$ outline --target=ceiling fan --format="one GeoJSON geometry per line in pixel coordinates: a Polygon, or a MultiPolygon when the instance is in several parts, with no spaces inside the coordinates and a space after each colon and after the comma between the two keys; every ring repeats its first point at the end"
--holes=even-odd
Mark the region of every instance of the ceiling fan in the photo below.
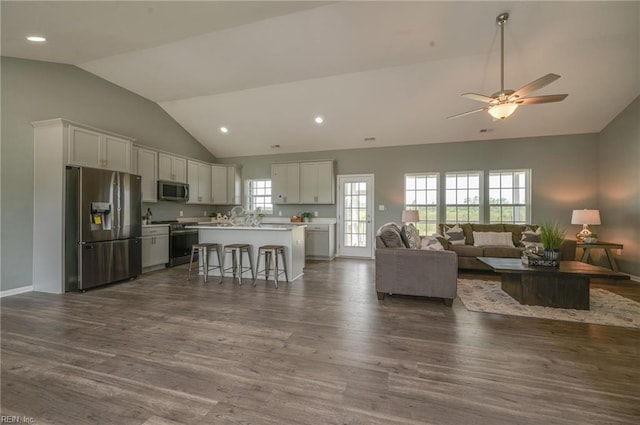
{"type": "Polygon", "coordinates": [[[557,74],[550,73],[522,87],[516,91],[510,89],[504,90],[504,27],[509,17],[509,13],[503,13],[497,16],[496,21],[501,29],[501,82],[500,91],[489,96],[473,93],[466,93],[461,95],[467,98],[476,101],[488,103],[488,106],[448,117],[448,119],[457,118],[479,112],[486,111],[496,119],[504,119],[508,117],[516,110],[519,105],[546,103],[557,102],[564,100],[569,94],[560,94],[526,97],[530,93],[540,89],[560,78],[557,74]]]}

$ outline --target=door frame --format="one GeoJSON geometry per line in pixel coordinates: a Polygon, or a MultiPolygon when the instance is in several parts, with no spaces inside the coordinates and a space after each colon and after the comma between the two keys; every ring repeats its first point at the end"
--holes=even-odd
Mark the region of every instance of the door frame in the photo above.
{"type": "Polygon", "coordinates": [[[375,256],[375,233],[374,229],[375,217],[375,174],[371,173],[360,173],[358,174],[340,174],[336,176],[337,195],[336,210],[337,225],[336,234],[336,244],[337,242],[336,256],[346,258],[369,258],[373,259],[375,256]],[[371,249],[371,253],[370,256],[360,257],[356,257],[342,254],[342,246],[344,226],[342,215],[342,211],[344,199],[342,192],[342,180],[346,178],[359,178],[357,177],[369,178],[371,181],[371,187],[367,189],[371,195],[367,201],[367,209],[370,209],[370,220],[369,224],[370,234],[368,242],[371,249]]]}

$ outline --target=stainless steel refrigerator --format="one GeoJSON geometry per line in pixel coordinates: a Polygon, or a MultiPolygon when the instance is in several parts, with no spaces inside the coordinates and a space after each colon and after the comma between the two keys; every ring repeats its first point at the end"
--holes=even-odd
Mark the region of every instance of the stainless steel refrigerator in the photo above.
{"type": "Polygon", "coordinates": [[[66,167],[65,247],[65,291],[82,290],[135,277],[141,273],[141,177],[134,174],[83,167],[66,167]]]}

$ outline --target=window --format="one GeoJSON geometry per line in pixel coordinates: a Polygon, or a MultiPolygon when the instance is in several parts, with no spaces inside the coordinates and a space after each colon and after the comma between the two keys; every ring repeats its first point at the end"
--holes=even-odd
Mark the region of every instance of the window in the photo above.
{"type": "Polygon", "coordinates": [[[417,224],[417,228],[421,235],[431,235],[437,232],[438,216],[438,173],[429,173],[427,174],[409,174],[405,175],[405,209],[410,210],[418,210],[420,220],[417,224]]]}
{"type": "Polygon", "coordinates": [[[267,214],[271,214],[273,210],[271,194],[271,180],[248,180],[248,210],[254,210],[261,207],[263,213],[267,214]]]}
{"type": "Polygon", "coordinates": [[[472,172],[466,172],[446,173],[445,180],[445,221],[448,223],[480,223],[482,220],[481,207],[482,202],[481,195],[481,188],[482,174],[479,170],[472,172]]]}
{"type": "Polygon", "coordinates": [[[489,201],[490,223],[505,223],[524,224],[528,222],[530,209],[529,182],[530,170],[506,170],[502,171],[489,171],[489,201]]]}

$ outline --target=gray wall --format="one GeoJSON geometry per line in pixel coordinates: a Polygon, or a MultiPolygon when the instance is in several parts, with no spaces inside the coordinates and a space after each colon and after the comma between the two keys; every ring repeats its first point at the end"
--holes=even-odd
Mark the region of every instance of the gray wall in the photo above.
{"type": "MultiPolygon", "coordinates": [[[[2,123],[1,136],[1,224],[1,261],[0,290],[5,290],[32,285],[33,155],[33,128],[29,122],[61,117],[136,138],[139,143],[162,150],[213,162],[215,158],[156,104],[133,93],[74,66],[2,57],[1,62],[2,123]]],[[[185,215],[202,215],[202,209],[184,205],[185,215]]],[[[160,202],[156,209],[160,210],[164,207],[160,202]]]]}
{"type": "MultiPolygon", "coordinates": [[[[387,148],[362,149],[250,157],[225,158],[219,161],[241,164],[243,179],[260,178],[270,178],[270,163],[276,162],[317,159],[337,159],[337,174],[375,174],[375,226],[390,221],[400,221],[404,198],[404,174],[418,172],[439,172],[528,168],[532,169],[532,222],[536,223],[548,218],[554,218],[567,227],[570,234],[577,233],[579,227],[570,225],[571,211],[575,208],[597,208],[597,134],[452,143],[416,145],[387,148]],[[387,206],[385,211],[378,211],[379,204],[387,206]]],[[[284,217],[302,211],[319,211],[321,217],[336,217],[335,206],[296,205],[275,208],[282,211],[284,217]]]]}
{"type": "Polygon", "coordinates": [[[640,276],[640,97],[638,97],[601,132],[598,144],[598,160],[600,207],[602,226],[595,226],[601,240],[622,243],[624,247],[618,260],[621,270],[636,276],[640,276]]]}

